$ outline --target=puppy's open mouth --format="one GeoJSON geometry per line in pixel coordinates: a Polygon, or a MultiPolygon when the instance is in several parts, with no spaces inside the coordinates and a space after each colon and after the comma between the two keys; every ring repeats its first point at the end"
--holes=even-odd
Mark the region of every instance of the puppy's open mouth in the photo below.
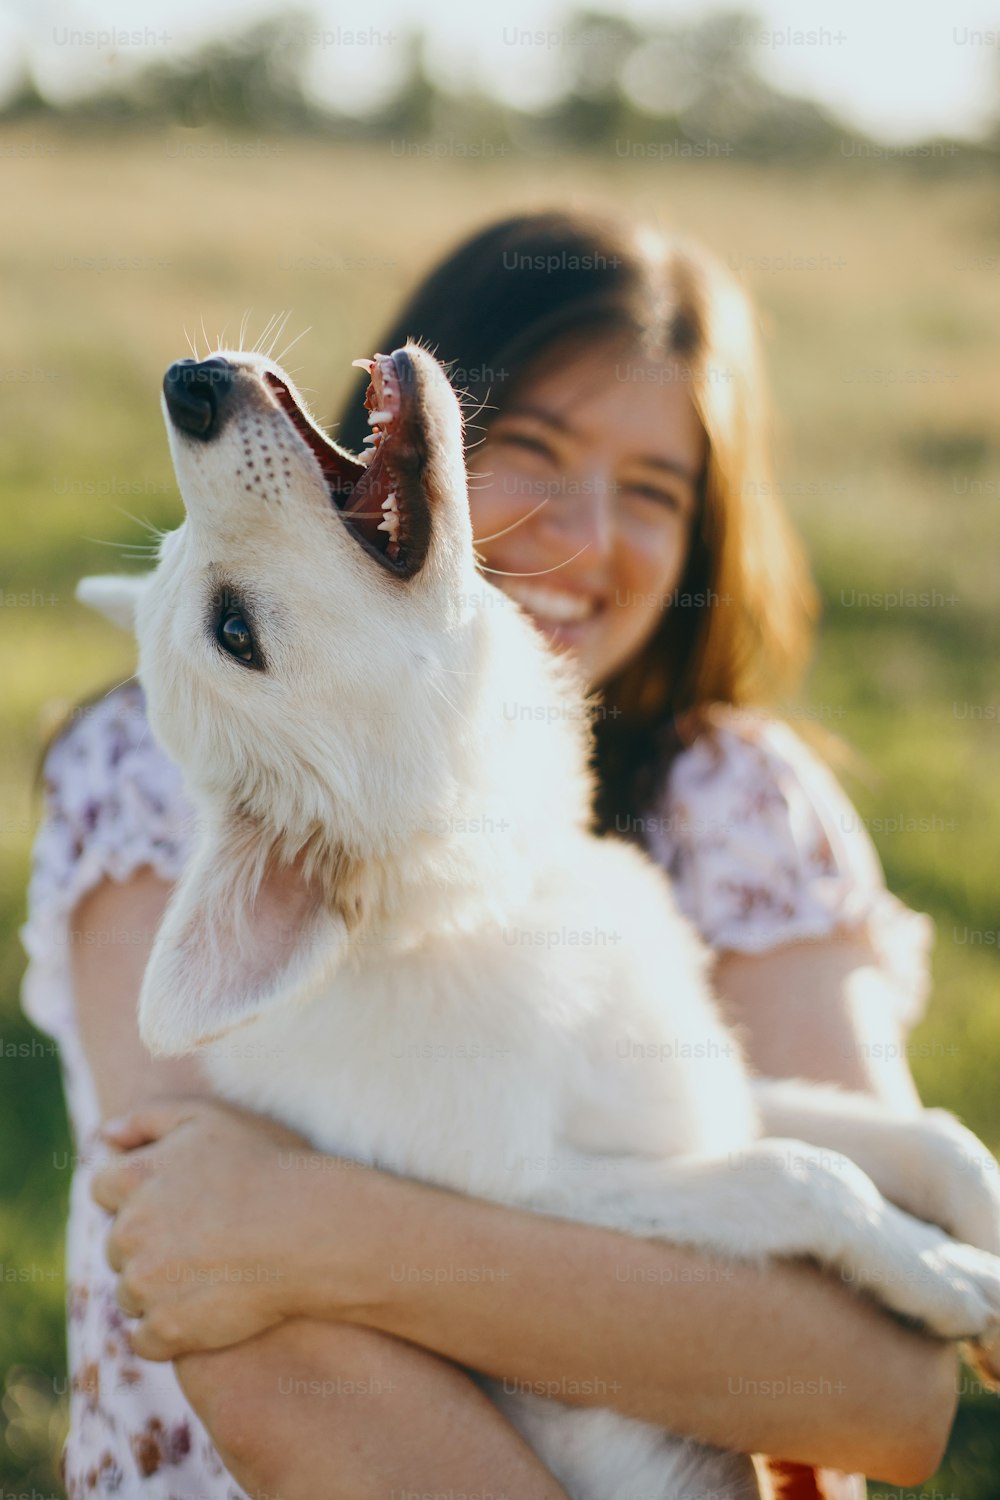
{"type": "Polygon", "coordinates": [[[353,362],[369,372],[370,381],[365,400],[371,433],[365,441],[368,451],[357,458],[329,442],[278,375],[265,371],[264,381],[300,437],[306,442],[321,468],[332,501],[352,537],[393,575],[404,578],[413,576],[425,561],[430,541],[430,511],[422,480],[426,455],[420,397],[414,365],[404,349],[353,362]]]}

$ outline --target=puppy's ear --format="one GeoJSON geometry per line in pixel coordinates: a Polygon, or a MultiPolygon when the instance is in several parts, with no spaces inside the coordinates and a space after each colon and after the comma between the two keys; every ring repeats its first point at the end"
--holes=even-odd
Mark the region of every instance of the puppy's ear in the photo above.
{"type": "Polygon", "coordinates": [[[311,997],[336,971],[347,947],[347,925],[330,904],[321,878],[305,871],[305,859],[300,855],[290,864],[283,863],[246,826],[235,823],[211,831],[202,841],[171,900],[151,952],[139,997],[139,1029],[144,1044],[156,1056],[180,1056],[277,1007],[302,1002],[311,997]]]}
{"type": "Polygon", "coordinates": [[[80,580],[75,591],[77,600],[101,613],[114,624],[128,631],[134,631],[139,604],[151,575],[94,575],[80,580]]]}

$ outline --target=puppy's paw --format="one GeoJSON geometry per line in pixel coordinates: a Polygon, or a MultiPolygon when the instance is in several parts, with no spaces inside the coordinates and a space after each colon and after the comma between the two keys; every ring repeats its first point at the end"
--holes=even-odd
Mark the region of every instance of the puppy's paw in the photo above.
{"type": "MultiPolygon", "coordinates": [[[[929,1164],[932,1177],[943,1195],[940,1222],[955,1239],[994,1254],[1000,1254],[1000,1164],[979,1139],[946,1110],[926,1110],[915,1124],[923,1160],[929,1164]]],[[[937,1220],[936,1215],[929,1213],[927,1217],[937,1220]]]]}
{"type": "Polygon", "coordinates": [[[912,1309],[932,1332],[944,1338],[969,1341],[983,1351],[988,1363],[992,1349],[1000,1353],[1000,1259],[968,1245],[945,1239],[932,1250],[924,1250],[920,1259],[926,1275],[919,1278],[921,1283],[917,1300],[924,1303],[922,1309],[912,1309]]]}

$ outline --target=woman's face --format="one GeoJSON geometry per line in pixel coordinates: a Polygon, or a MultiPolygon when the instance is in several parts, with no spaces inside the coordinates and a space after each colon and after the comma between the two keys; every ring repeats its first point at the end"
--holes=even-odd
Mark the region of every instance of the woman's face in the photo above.
{"type": "Polygon", "coordinates": [[[472,519],[478,548],[492,580],[520,603],[551,642],[572,650],[591,685],[602,683],[634,657],[651,636],[680,581],[688,551],[705,448],[704,434],[679,367],[624,354],[605,344],[526,378],[492,421],[485,442],[470,455],[472,519]]]}

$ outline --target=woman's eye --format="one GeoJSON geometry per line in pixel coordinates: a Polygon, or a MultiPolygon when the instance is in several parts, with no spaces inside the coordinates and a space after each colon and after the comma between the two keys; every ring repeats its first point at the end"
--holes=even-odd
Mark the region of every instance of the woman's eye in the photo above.
{"type": "Polygon", "coordinates": [[[677,494],[652,486],[637,484],[622,486],[626,492],[654,502],[660,506],[679,513],[681,509],[681,503],[677,494]]]}
{"type": "Polygon", "coordinates": [[[253,638],[246,622],[239,610],[230,608],[222,615],[216,635],[220,645],[231,655],[250,664],[254,659],[254,647],[253,638]]]}
{"type": "Polygon", "coordinates": [[[554,462],[555,454],[549,445],[539,438],[525,434],[517,433],[504,433],[499,437],[498,441],[538,455],[554,462]]]}

